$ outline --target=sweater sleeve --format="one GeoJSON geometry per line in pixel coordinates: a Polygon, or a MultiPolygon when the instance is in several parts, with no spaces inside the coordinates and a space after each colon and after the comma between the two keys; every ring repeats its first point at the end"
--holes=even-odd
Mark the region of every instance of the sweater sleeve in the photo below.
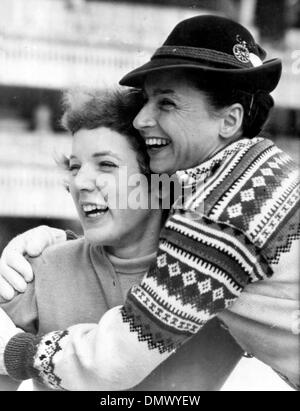
{"type": "Polygon", "coordinates": [[[11,301],[4,301],[0,303],[0,307],[4,310],[18,328],[31,333],[36,334],[38,329],[38,312],[35,291],[35,281],[28,284],[25,292],[17,294],[11,301]]]}
{"type": "Polygon", "coordinates": [[[111,309],[103,316],[98,324],[88,325],[76,325],[66,330],[53,332],[41,337],[35,337],[29,334],[15,336],[9,342],[5,350],[5,364],[9,374],[14,378],[22,379],[35,377],[52,388],[71,390],[121,390],[131,388],[140,382],[181,345],[201,329],[203,325],[220,311],[231,306],[249,282],[265,278],[267,265],[259,258],[258,250],[244,237],[243,233],[223,223],[216,223],[202,217],[197,220],[191,218],[189,214],[175,214],[169,218],[161,234],[156,265],[150,269],[140,285],[133,287],[128,295],[124,306],[111,309]]]}
{"type": "Polygon", "coordinates": [[[168,219],[164,228],[161,233],[156,264],[143,279],[141,285],[133,287],[128,295],[123,309],[124,317],[139,334],[140,339],[148,342],[149,349],[155,348],[162,352],[169,351],[175,349],[200,330],[215,315],[231,306],[241,294],[248,283],[264,279],[271,275],[272,271],[260,252],[247,238],[242,231],[226,223],[213,221],[204,216],[198,216],[189,212],[175,214],[168,219]]]}

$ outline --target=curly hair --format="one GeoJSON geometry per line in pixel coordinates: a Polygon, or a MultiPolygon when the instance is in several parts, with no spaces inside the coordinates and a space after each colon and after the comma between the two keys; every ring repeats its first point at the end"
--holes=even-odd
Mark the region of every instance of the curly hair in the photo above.
{"type": "Polygon", "coordinates": [[[63,97],[63,107],[64,113],[61,122],[62,126],[73,135],[81,129],[91,130],[100,127],[106,127],[117,132],[125,137],[136,154],[140,170],[149,179],[150,173],[149,162],[149,158],[144,140],[133,126],[133,120],[143,105],[143,97],[140,91],[133,89],[115,89],[117,90],[94,91],[72,90],[66,92],[63,97]]]}

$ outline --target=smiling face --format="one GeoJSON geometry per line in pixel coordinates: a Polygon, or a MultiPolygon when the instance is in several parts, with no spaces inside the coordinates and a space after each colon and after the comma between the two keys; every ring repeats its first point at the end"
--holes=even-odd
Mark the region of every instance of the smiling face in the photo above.
{"type": "Polygon", "coordinates": [[[205,94],[191,85],[180,71],[162,72],[148,75],[145,82],[144,88],[146,103],[136,117],[133,124],[139,131],[146,141],[150,158],[150,167],[152,172],[172,174],[178,170],[185,169],[196,166],[205,160],[213,153],[221,147],[223,143],[219,135],[219,130],[221,121],[220,117],[213,115],[205,94]]]}
{"type": "MultiPolygon", "coordinates": [[[[118,204],[124,188],[123,184],[127,182],[127,178],[140,172],[136,154],[125,137],[117,132],[105,127],[99,127],[91,130],[81,129],[75,133],[73,138],[72,153],[69,161],[70,179],[70,191],[78,212],[79,217],[83,228],[85,237],[90,243],[121,248],[123,246],[139,242],[145,235],[145,228],[151,215],[151,210],[127,208],[119,209],[118,204]]],[[[139,193],[147,200],[149,195],[147,185],[139,188],[139,193]]],[[[127,186],[128,197],[133,189],[127,186]]]]}

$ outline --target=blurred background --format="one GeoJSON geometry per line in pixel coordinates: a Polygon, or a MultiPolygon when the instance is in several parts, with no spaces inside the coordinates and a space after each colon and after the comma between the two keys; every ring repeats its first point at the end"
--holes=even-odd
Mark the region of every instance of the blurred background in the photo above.
{"type": "MultiPolygon", "coordinates": [[[[283,59],[283,75],[280,85],[274,93],[276,107],[266,129],[270,136],[299,162],[300,110],[300,0],[133,0],[129,1],[63,0],[1,0],[0,9],[0,252],[9,239],[21,232],[40,223],[65,228],[70,228],[80,234],[80,229],[72,202],[62,184],[62,177],[56,167],[54,157],[69,150],[71,140],[60,128],[61,109],[60,100],[62,90],[71,87],[94,87],[100,90],[116,83],[129,70],[145,62],[162,43],[170,31],[179,21],[192,16],[208,12],[233,18],[245,25],[253,32],[268,52],[268,58],[279,57],[283,59]]],[[[269,385],[276,387],[271,381],[269,385]]]]}
{"type": "Polygon", "coordinates": [[[129,1],[63,0],[1,0],[0,11],[0,253],[4,244],[14,235],[38,224],[44,223],[60,227],[69,227],[80,232],[72,202],[61,183],[61,176],[56,168],[54,158],[59,153],[67,151],[71,140],[60,128],[61,105],[60,100],[62,90],[71,87],[95,87],[99,89],[115,84],[129,70],[145,62],[166,37],[170,31],[180,20],[199,14],[209,12],[234,18],[251,29],[269,52],[269,59],[277,55],[283,59],[284,72],[280,85],[274,94],[276,108],[268,125],[268,132],[298,160],[300,123],[300,0],[133,0],[129,1]]]}

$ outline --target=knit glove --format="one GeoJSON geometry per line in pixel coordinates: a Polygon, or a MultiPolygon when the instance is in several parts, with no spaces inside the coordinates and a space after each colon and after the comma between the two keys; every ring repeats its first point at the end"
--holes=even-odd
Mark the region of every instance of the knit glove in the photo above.
{"type": "Polygon", "coordinates": [[[14,324],[2,308],[0,308],[0,374],[3,375],[7,375],[6,366],[5,368],[4,359],[4,351],[7,344],[12,337],[22,331],[14,325],[14,324]]]}

